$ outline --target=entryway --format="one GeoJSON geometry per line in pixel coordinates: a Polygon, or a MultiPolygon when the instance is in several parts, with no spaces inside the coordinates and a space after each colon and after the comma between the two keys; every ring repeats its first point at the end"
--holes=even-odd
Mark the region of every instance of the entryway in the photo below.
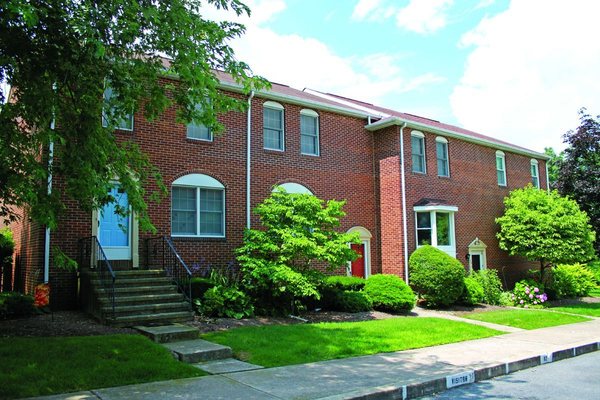
{"type": "Polygon", "coordinates": [[[360,243],[350,245],[351,249],[355,251],[359,256],[356,260],[349,263],[348,268],[348,275],[365,278],[367,278],[371,275],[370,244],[372,236],[370,232],[364,227],[357,226],[348,230],[348,234],[354,232],[358,233],[360,239],[360,243]]]}

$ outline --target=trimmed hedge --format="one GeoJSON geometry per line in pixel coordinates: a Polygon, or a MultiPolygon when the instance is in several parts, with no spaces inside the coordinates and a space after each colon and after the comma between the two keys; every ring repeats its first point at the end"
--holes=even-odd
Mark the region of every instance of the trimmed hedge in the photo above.
{"type": "Polygon", "coordinates": [[[338,294],[337,301],[337,310],[352,313],[354,313],[373,310],[373,303],[371,299],[365,292],[359,291],[354,291],[344,290],[338,294]]]}
{"type": "Polygon", "coordinates": [[[464,289],[465,268],[459,261],[440,250],[431,246],[427,245],[419,248],[410,256],[409,263],[409,270],[410,284],[417,294],[426,301],[428,306],[448,306],[454,304],[460,299],[464,289]]]}
{"type": "Polygon", "coordinates": [[[415,295],[411,288],[400,278],[394,275],[377,274],[367,278],[364,291],[372,300],[374,309],[387,312],[408,312],[415,306],[415,295]]]}
{"type": "Polygon", "coordinates": [[[34,299],[32,296],[26,295],[16,292],[5,292],[0,294],[0,319],[14,318],[24,316],[32,315],[36,313],[36,310],[34,304],[34,299]]]}
{"type": "Polygon", "coordinates": [[[367,281],[363,278],[351,276],[328,276],[325,280],[325,285],[335,287],[341,290],[356,291],[363,290],[366,282],[367,281]]]}
{"type": "Polygon", "coordinates": [[[465,277],[464,282],[465,288],[461,299],[461,303],[468,305],[474,305],[483,302],[484,298],[484,290],[482,286],[479,281],[472,277],[465,277]]]}
{"type": "Polygon", "coordinates": [[[470,273],[470,276],[479,282],[483,289],[484,294],[483,303],[493,305],[499,305],[503,303],[501,298],[503,291],[501,281],[496,270],[492,269],[486,269],[470,273]]]}

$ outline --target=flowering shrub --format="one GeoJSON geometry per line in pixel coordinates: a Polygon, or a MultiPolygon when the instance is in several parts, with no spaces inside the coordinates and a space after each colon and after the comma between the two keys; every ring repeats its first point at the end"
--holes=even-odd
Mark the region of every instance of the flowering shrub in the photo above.
{"type": "Polygon", "coordinates": [[[516,306],[527,308],[533,306],[542,306],[548,300],[546,293],[543,292],[543,287],[530,280],[524,280],[515,284],[515,287],[511,299],[516,306]]]}

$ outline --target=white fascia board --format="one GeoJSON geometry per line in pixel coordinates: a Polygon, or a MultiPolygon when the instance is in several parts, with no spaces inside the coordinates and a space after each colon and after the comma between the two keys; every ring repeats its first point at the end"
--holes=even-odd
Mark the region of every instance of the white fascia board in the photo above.
{"type": "MultiPolygon", "coordinates": [[[[364,112],[343,107],[340,107],[329,104],[308,100],[297,97],[262,90],[255,92],[255,96],[291,104],[294,104],[311,108],[315,108],[326,111],[330,111],[339,114],[361,118],[367,118],[370,114],[364,112]]],[[[221,82],[219,86],[220,88],[234,92],[243,93],[243,89],[241,86],[233,84],[221,82]]]]}
{"type": "Polygon", "coordinates": [[[373,117],[380,118],[386,118],[390,116],[390,115],[366,106],[360,105],[344,99],[326,94],[309,88],[305,88],[304,92],[338,103],[354,108],[361,110],[365,112],[369,115],[373,117]]]}
{"type": "Polygon", "coordinates": [[[482,145],[496,149],[505,150],[514,153],[545,160],[549,160],[551,158],[544,154],[533,151],[529,151],[516,147],[470,136],[465,134],[412,121],[403,119],[399,117],[395,117],[386,119],[364,126],[366,130],[374,131],[394,125],[402,125],[406,123],[408,127],[420,129],[430,132],[444,135],[450,137],[459,139],[464,141],[482,145]]]}
{"type": "Polygon", "coordinates": [[[433,205],[429,206],[414,206],[413,209],[416,212],[437,211],[457,212],[458,211],[458,207],[454,206],[438,205],[433,205]]]}

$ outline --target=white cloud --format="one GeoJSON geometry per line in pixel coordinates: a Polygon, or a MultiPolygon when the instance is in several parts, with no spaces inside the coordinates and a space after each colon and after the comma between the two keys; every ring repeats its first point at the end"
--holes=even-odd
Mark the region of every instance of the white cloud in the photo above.
{"type": "Polygon", "coordinates": [[[381,0],[359,0],[355,7],[353,11],[352,18],[356,20],[362,20],[366,18],[370,12],[374,11],[380,6],[381,0]]]}
{"type": "Polygon", "coordinates": [[[455,87],[450,99],[453,112],[459,122],[471,129],[540,151],[547,145],[563,149],[561,135],[578,125],[577,110],[583,106],[588,106],[591,114],[596,114],[598,105],[600,60],[600,24],[596,21],[600,11],[600,3],[582,0],[558,1],[529,1],[512,1],[508,10],[491,18],[484,19],[475,30],[464,35],[459,45],[475,47],[468,57],[465,70],[459,84],[455,87]]]}
{"type": "Polygon", "coordinates": [[[399,10],[396,16],[396,21],[398,26],[417,33],[424,34],[432,33],[446,26],[447,22],[446,10],[452,5],[453,0],[411,0],[407,6],[399,10]]]}

